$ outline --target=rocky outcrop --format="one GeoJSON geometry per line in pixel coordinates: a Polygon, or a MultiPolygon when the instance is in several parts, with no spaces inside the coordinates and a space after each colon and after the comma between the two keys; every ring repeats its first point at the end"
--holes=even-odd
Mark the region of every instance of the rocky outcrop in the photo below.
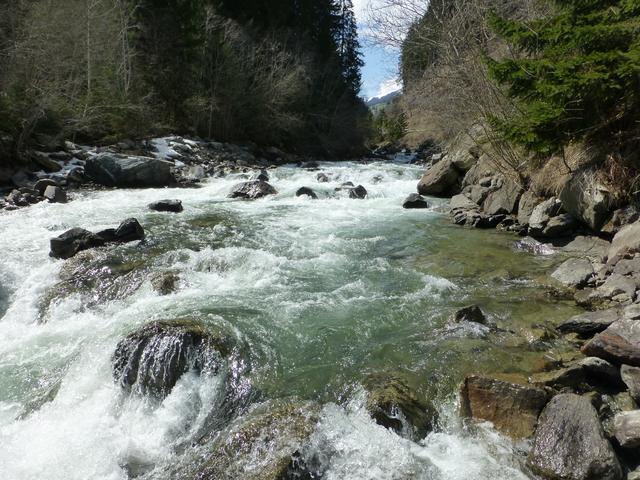
{"type": "Polygon", "coordinates": [[[403,203],[403,208],[408,209],[425,209],[429,208],[429,204],[422,196],[418,194],[412,193],[407,197],[403,203]]]}
{"type": "Polygon", "coordinates": [[[520,224],[524,226],[529,224],[530,219],[536,206],[541,203],[540,199],[536,195],[529,191],[522,193],[519,201],[518,208],[518,215],[517,219],[520,224]]]}
{"type": "Polygon", "coordinates": [[[445,158],[429,168],[424,174],[418,184],[418,193],[421,195],[428,195],[442,197],[448,197],[456,194],[459,190],[459,181],[460,173],[456,168],[449,158],[445,158]]]}
{"type": "Polygon", "coordinates": [[[593,265],[587,258],[573,258],[567,260],[556,269],[550,276],[566,287],[577,288],[585,286],[594,273],[593,265]]]}
{"type": "Polygon", "coordinates": [[[188,371],[213,374],[217,373],[222,363],[222,359],[229,353],[231,342],[230,338],[224,334],[214,333],[202,324],[196,321],[182,320],[184,321],[161,321],[148,324],[130,334],[120,341],[113,356],[112,365],[114,378],[125,391],[139,394],[156,396],[161,398],[169,394],[181,376],[188,371]]]}
{"type": "Polygon", "coordinates": [[[483,203],[482,206],[483,211],[489,216],[501,214],[511,214],[517,212],[519,201],[523,191],[520,185],[508,179],[504,179],[501,187],[489,193],[483,203]]]}
{"type": "Polygon", "coordinates": [[[154,202],[148,205],[148,209],[155,211],[162,212],[179,213],[183,211],[183,205],[181,200],[173,199],[167,199],[154,202]]]}
{"type": "Polygon", "coordinates": [[[420,439],[433,429],[437,420],[437,413],[433,405],[425,399],[420,398],[403,375],[392,373],[376,373],[368,376],[364,379],[363,384],[368,393],[366,407],[371,416],[378,424],[390,429],[408,438],[415,439],[420,439]]]}
{"type": "Polygon", "coordinates": [[[254,480],[285,480],[308,477],[303,476],[305,469],[301,462],[300,455],[315,429],[319,419],[320,408],[316,403],[291,400],[289,401],[272,401],[262,404],[237,421],[221,433],[211,445],[205,447],[205,460],[193,477],[196,480],[229,480],[233,479],[254,480]]]}
{"type": "Polygon", "coordinates": [[[581,350],[586,355],[599,357],[617,364],[625,364],[633,366],[640,366],[640,321],[625,319],[620,319],[612,324],[605,330],[597,335],[583,346],[581,350]]]}
{"type": "Polygon", "coordinates": [[[230,198],[253,199],[258,199],[270,195],[274,195],[278,193],[276,189],[268,183],[264,181],[257,180],[255,181],[250,181],[241,183],[233,187],[232,192],[227,196],[230,198]]]}
{"type": "Polygon", "coordinates": [[[530,437],[534,433],[539,415],[549,400],[548,393],[544,390],[524,383],[518,384],[488,377],[472,375],[466,378],[462,386],[460,394],[461,402],[461,414],[465,417],[492,422],[498,431],[517,439],[530,437]]]}
{"type": "Polygon", "coordinates": [[[177,182],[172,172],[173,163],[155,158],[145,157],[121,156],[111,153],[102,153],[87,159],[85,166],[85,174],[93,181],[98,184],[110,187],[139,188],[171,186],[177,182]]]}
{"type": "Polygon", "coordinates": [[[573,175],[565,185],[559,196],[565,210],[575,218],[580,220],[594,230],[599,230],[605,223],[611,214],[612,196],[607,188],[594,179],[594,172],[582,171],[573,175]]]}
{"type": "Polygon", "coordinates": [[[533,447],[528,460],[529,467],[536,473],[546,479],[555,480],[622,480],[622,469],[611,445],[605,436],[596,411],[588,399],[574,394],[562,394],[554,397],[546,406],[540,416],[533,442],[533,447]]]}

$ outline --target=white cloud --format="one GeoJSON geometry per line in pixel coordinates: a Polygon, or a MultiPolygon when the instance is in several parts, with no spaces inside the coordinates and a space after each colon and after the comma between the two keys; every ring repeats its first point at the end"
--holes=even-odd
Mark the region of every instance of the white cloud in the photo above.
{"type": "Polygon", "coordinates": [[[382,97],[388,94],[402,89],[402,85],[398,78],[392,78],[382,82],[379,86],[375,97],[382,97]]]}

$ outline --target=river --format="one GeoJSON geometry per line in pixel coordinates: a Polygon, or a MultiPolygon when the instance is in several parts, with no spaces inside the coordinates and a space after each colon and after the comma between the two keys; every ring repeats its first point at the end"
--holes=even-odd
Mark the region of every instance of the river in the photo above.
{"type": "Polygon", "coordinates": [[[308,447],[322,458],[322,479],[512,480],[531,477],[523,468],[527,444],[513,444],[488,427],[464,429],[455,413],[457,388],[466,373],[500,371],[526,374],[545,349],[529,339],[538,324],[563,319],[574,313],[574,307],[549,297],[539,283],[558,259],[513,251],[514,236],[493,231],[473,231],[450,225],[442,200],[432,199],[428,210],[402,210],[402,200],[416,188],[420,167],[386,163],[322,163],[320,167],[332,181],[318,184],[315,171],[286,166],[269,171],[278,195],[255,201],[230,200],[225,197],[242,175],[208,179],[199,189],[106,190],[77,192],[71,204],[40,204],[0,216],[0,477],[9,480],[128,479],[126,464],[133,457],[146,466],[145,479],[165,478],[161,466],[177,462],[185,451],[179,446],[194,440],[219,388],[219,379],[185,375],[165,400],[151,405],[142,398],[123,399],[111,373],[111,358],[119,340],[137,327],[154,320],[193,318],[205,320],[233,332],[245,347],[243,358],[246,384],[263,399],[297,397],[322,403],[321,419],[308,447]],[[74,226],[95,230],[112,227],[127,217],[136,217],[147,231],[146,243],[120,246],[110,254],[111,269],[122,267],[128,274],[108,277],[104,283],[68,283],[61,291],[59,282],[69,268],[82,268],[82,263],[49,259],[49,239],[74,226]],[[438,428],[424,439],[408,440],[374,423],[363,408],[362,376],[379,371],[400,371],[410,379],[419,395],[433,400],[441,414],[438,428]],[[468,325],[452,326],[447,321],[456,308],[477,303],[504,331],[490,334],[468,325]],[[169,270],[180,276],[178,292],[163,297],[155,292],[147,278],[169,270]],[[186,210],[178,215],[149,212],[146,204],[164,198],[181,198],[186,210]],[[333,189],[346,180],[365,186],[369,194],[366,200],[355,200],[333,189]],[[312,187],[321,198],[294,197],[300,186],[312,187]]]}

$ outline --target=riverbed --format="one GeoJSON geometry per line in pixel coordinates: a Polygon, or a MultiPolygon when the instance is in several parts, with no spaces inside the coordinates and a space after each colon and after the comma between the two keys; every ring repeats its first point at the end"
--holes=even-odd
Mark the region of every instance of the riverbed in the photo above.
{"type": "Polygon", "coordinates": [[[200,188],[82,191],[68,204],[42,204],[0,215],[0,472],[5,479],[127,479],[132,458],[143,467],[144,479],[166,479],[166,468],[186,455],[184,446],[197,441],[220,386],[217,378],[186,375],[164,401],[151,404],[141,397],[124,400],[111,372],[111,357],[120,338],[152,320],[197,319],[232,332],[242,346],[242,379],[259,400],[294,398],[317,401],[324,407],[306,454],[321,458],[321,479],[478,479],[505,480],[533,478],[524,468],[527,444],[514,445],[487,426],[465,429],[456,414],[458,385],[468,372],[531,373],[546,350],[562,351],[568,346],[539,332],[576,312],[574,304],[555,299],[542,284],[557,260],[556,256],[535,256],[512,248],[517,237],[506,233],[463,229],[449,223],[444,200],[432,199],[427,210],[403,210],[402,201],[414,190],[423,168],[391,163],[321,163],[318,170],[285,166],[269,171],[270,181],[279,194],[251,202],[226,198],[233,185],[248,177],[240,173],[206,180],[200,188]],[[363,377],[376,372],[401,372],[420,396],[433,401],[440,413],[437,429],[424,438],[408,440],[375,423],[364,410],[363,377]],[[141,244],[126,244],[108,252],[103,268],[127,271],[97,284],[59,283],[83,263],[49,259],[49,239],[75,226],[95,231],[115,226],[127,217],[136,217],[146,230],[147,240],[141,244]],[[449,322],[457,308],[477,303],[498,328],[490,331],[449,322]],[[179,276],[177,292],[159,296],[148,279],[167,271],[179,276]],[[181,198],[186,209],[180,214],[150,212],[147,204],[165,198],[181,198]],[[365,200],[352,199],[340,185],[349,180],[369,191],[365,200]],[[296,197],[295,191],[304,185],[313,189],[320,198],[296,197]],[[329,183],[317,182],[319,171],[329,176],[329,183]]]}

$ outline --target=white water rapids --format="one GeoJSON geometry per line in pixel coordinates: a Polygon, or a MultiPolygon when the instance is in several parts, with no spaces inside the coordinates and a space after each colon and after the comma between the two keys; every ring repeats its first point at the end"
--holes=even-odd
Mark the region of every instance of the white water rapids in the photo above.
{"type": "MultiPolygon", "coordinates": [[[[248,345],[251,382],[266,397],[296,396],[321,400],[325,407],[309,448],[324,459],[325,479],[513,480],[531,478],[523,472],[524,454],[488,427],[465,432],[455,414],[455,384],[477,359],[437,341],[433,332],[441,328],[452,308],[478,298],[496,302],[495,314],[505,316],[529,300],[523,286],[514,280],[529,261],[508,249],[509,240],[497,233],[466,232],[449,225],[434,199],[430,210],[402,210],[402,200],[415,190],[420,168],[386,163],[368,164],[321,164],[332,181],[318,184],[315,171],[283,166],[269,173],[278,195],[255,201],[228,200],[226,196],[240,175],[206,180],[199,189],[107,190],[75,193],[71,204],[41,204],[0,215],[0,479],[7,480],[48,480],[127,479],[131,473],[125,466],[133,462],[146,468],[149,478],[163,478],[152,467],[175,462],[183,447],[194,440],[210,410],[219,404],[220,378],[185,374],[168,397],[158,404],[136,397],[123,397],[112,377],[111,357],[120,338],[151,320],[193,317],[213,319],[248,345]],[[59,281],[65,261],[49,259],[49,239],[75,226],[94,231],[115,226],[126,217],[136,217],[146,229],[147,244],[117,247],[146,261],[150,272],[177,271],[181,279],[175,294],[160,297],[147,280],[131,294],[105,298],[84,290],[55,298],[47,309],[41,306],[46,295],[59,281]],[[363,371],[398,367],[422,376],[438,395],[441,428],[416,443],[379,426],[367,415],[359,394],[338,406],[344,387],[356,383],[363,371]],[[164,198],[181,198],[186,210],[178,215],[150,212],[146,204],[164,198]],[[345,180],[364,185],[370,195],[363,201],[333,190],[345,180]],[[313,188],[321,199],[295,198],[295,191],[303,185],[313,188]],[[463,259],[482,248],[482,258],[469,267],[463,259]],[[519,287],[514,307],[505,301],[519,287]],[[455,245],[465,236],[478,235],[467,244],[455,245]],[[496,264],[500,254],[514,267],[496,264]]],[[[476,344],[478,365],[492,358],[492,346],[476,344]]]]}

